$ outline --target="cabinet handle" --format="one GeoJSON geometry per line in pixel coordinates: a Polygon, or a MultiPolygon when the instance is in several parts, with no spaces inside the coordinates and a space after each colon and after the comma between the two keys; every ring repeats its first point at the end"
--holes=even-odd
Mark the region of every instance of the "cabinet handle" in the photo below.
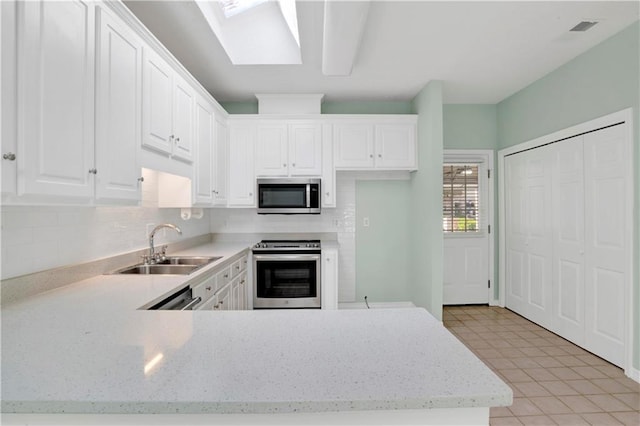
{"type": "Polygon", "coordinates": [[[283,167],[286,167],[288,165],[285,163],[283,163],[283,167]]]}
{"type": "Polygon", "coordinates": [[[144,182],[144,177],[139,177],[137,180],[140,182],[144,182]]]}
{"type": "Polygon", "coordinates": [[[377,157],[382,158],[382,155],[380,154],[377,155],[379,156],[377,157]]]}
{"type": "Polygon", "coordinates": [[[249,196],[253,196],[253,193],[251,192],[250,191],[249,196]]]}
{"type": "Polygon", "coordinates": [[[92,168],[91,170],[90,168],[88,172],[91,174],[97,175],[95,174],[97,174],[97,170],[96,168],[92,168]]]}
{"type": "Polygon", "coordinates": [[[228,274],[226,274],[225,273],[224,278],[228,278],[228,274]]]}
{"type": "Polygon", "coordinates": [[[208,286],[204,288],[208,291],[211,291],[212,287],[210,286],[208,286]]]}
{"type": "Polygon", "coordinates": [[[372,158],[373,158],[373,154],[369,154],[369,157],[372,158]]]}
{"type": "Polygon", "coordinates": [[[240,283],[242,286],[245,282],[245,280],[242,280],[240,283]]]}
{"type": "Polygon", "coordinates": [[[295,169],[296,165],[295,162],[294,164],[293,162],[292,165],[295,169]]]}
{"type": "Polygon", "coordinates": [[[9,161],[14,161],[16,159],[16,155],[14,153],[10,152],[5,154],[4,154],[2,158],[9,161]]]}
{"type": "Polygon", "coordinates": [[[178,138],[175,138],[175,143],[177,144],[180,140],[179,136],[178,138]]]}
{"type": "Polygon", "coordinates": [[[328,192],[326,192],[326,196],[329,196],[331,194],[328,192]]]}

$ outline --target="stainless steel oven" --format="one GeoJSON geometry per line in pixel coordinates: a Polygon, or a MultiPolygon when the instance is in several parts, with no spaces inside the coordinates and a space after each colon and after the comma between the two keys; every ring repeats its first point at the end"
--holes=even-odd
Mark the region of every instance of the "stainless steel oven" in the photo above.
{"type": "Polygon", "coordinates": [[[294,241],[268,240],[256,244],[253,249],[254,282],[253,295],[254,308],[321,308],[321,252],[320,241],[314,240],[294,241]]]}

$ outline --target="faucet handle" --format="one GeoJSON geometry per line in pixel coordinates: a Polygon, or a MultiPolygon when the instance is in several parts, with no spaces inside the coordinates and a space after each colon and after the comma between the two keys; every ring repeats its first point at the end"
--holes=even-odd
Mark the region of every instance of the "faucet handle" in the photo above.
{"type": "Polygon", "coordinates": [[[147,265],[151,263],[151,256],[149,255],[141,255],[142,260],[145,265],[147,265]]]}

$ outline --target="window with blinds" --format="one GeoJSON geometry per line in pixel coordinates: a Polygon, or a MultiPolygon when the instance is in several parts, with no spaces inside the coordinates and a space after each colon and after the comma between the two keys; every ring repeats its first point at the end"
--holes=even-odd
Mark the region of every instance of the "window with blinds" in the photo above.
{"type": "Polygon", "coordinates": [[[445,164],[443,167],[443,231],[446,233],[467,233],[480,232],[481,228],[479,182],[479,164],[445,164]]]}

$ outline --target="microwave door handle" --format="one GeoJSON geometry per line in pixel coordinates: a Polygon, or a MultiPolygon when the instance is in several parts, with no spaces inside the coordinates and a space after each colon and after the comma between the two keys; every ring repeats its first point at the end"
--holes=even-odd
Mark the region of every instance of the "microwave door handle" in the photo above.
{"type": "Polygon", "coordinates": [[[311,196],[310,191],[311,193],[310,186],[311,186],[308,182],[306,185],[306,208],[310,208],[311,206],[311,196]]]}

